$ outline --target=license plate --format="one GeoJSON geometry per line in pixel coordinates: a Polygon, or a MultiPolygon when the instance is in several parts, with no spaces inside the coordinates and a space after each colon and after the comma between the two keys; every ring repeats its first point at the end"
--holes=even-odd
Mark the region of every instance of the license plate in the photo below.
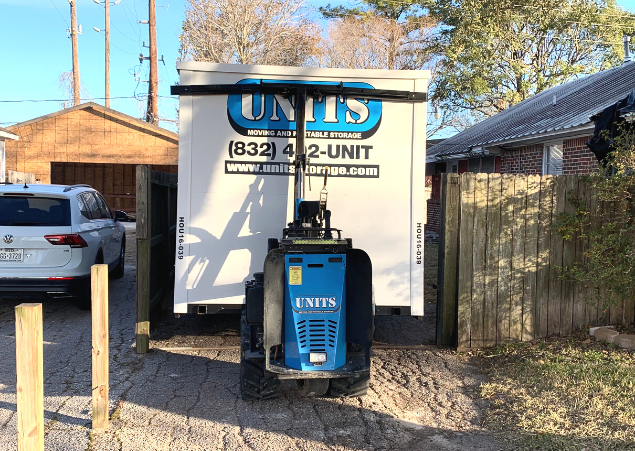
{"type": "Polygon", "coordinates": [[[0,249],[0,262],[23,262],[23,255],[24,249],[0,249]]]}

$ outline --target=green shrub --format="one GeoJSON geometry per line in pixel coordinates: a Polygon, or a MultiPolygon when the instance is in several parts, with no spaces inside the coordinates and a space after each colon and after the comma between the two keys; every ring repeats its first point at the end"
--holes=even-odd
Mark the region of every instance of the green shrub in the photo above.
{"type": "Polygon", "coordinates": [[[588,300],[605,309],[620,302],[625,298],[635,293],[635,127],[624,125],[619,135],[613,139],[611,153],[595,173],[584,177],[596,199],[597,208],[593,209],[582,199],[572,199],[571,203],[575,208],[575,213],[561,213],[556,223],[557,232],[566,240],[588,239],[588,245],[583,253],[584,258],[571,266],[560,268],[562,277],[582,284],[593,289],[595,296],[588,300]]]}

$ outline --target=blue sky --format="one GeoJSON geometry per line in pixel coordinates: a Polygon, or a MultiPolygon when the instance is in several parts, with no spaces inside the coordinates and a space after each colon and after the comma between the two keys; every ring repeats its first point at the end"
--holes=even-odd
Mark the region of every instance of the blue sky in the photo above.
{"type": "MultiPolygon", "coordinates": [[[[70,23],[70,12],[68,0],[0,0],[0,128],[57,111],[61,108],[60,102],[41,102],[65,97],[57,84],[60,73],[71,70],[71,44],[66,32],[70,23]],[[6,102],[6,101],[38,100],[38,102],[6,102]]],[[[111,107],[136,117],[141,117],[145,102],[134,99],[147,93],[147,84],[135,81],[134,72],[142,80],[148,80],[148,63],[139,64],[139,53],[148,54],[142,43],[148,41],[148,26],[136,22],[148,19],[147,0],[123,0],[111,9],[111,107]]],[[[178,80],[175,64],[178,57],[180,27],[184,17],[183,0],[157,0],[158,53],[164,57],[165,65],[159,63],[160,100],[159,109],[161,117],[176,120],[177,98],[169,96],[169,86],[178,80]]],[[[82,33],[79,37],[79,55],[81,80],[91,98],[104,98],[104,35],[94,31],[93,27],[104,29],[104,9],[92,0],[77,0],[78,23],[82,25],[82,33]]],[[[635,11],[635,0],[618,0],[618,4],[630,11],[635,11]]],[[[309,3],[315,7],[330,2],[314,0],[309,3]]],[[[160,125],[175,130],[174,124],[166,121],[160,125]]],[[[104,100],[94,100],[102,105],[104,100]]],[[[333,4],[344,3],[333,0],[333,4]]]]}

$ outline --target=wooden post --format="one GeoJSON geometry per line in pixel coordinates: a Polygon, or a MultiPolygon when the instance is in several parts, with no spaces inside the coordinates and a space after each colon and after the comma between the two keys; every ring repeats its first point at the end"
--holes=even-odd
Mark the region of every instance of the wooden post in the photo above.
{"type": "Polygon", "coordinates": [[[109,361],[108,304],[108,264],[96,264],[91,267],[91,273],[92,347],[92,429],[100,429],[107,428],[109,423],[108,417],[109,361]]]}
{"type": "Polygon", "coordinates": [[[441,181],[442,186],[439,252],[438,280],[437,335],[437,345],[456,346],[457,322],[456,304],[457,294],[457,270],[458,248],[459,206],[459,177],[454,174],[443,174],[441,181]]]}
{"type": "Polygon", "coordinates": [[[43,345],[42,304],[24,303],[15,307],[16,323],[16,362],[17,384],[17,424],[18,430],[17,451],[44,451],[43,362],[43,345]]]}
{"type": "Polygon", "coordinates": [[[136,228],[137,250],[136,285],[136,353],[148,353],[149,348],[150,318],[150,302],[151,298],[150,287],[150,280],[151,218],[150,212],[151,204],[151,167],[146,165],[137,165],[136,170],[136,228]]]}
{"type": "Polygon", "coordinates": [[[460,206],[457,243],[459,243],[456,281],[457,289],[457,348],[471,348],[471,325],[472,293],[473,275],[473,246],[474,242],[473,231],[475,216],[475,197],[476,175],[472,173],[465,173],[460,176],[461,180],[460,191],[460,206]]]}

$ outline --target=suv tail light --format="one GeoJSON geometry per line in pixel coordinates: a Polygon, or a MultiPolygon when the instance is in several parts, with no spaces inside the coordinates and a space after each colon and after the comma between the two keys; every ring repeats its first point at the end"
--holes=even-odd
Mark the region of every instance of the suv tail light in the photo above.
{"type": "Polygon", "coordinates": [[[44,238],[52,244],[55,245],[68,245],[72,248],[82,248],[88,246],[87,242],[78,234],[69,234],[67,235],[46,235],[44,238]]]}

